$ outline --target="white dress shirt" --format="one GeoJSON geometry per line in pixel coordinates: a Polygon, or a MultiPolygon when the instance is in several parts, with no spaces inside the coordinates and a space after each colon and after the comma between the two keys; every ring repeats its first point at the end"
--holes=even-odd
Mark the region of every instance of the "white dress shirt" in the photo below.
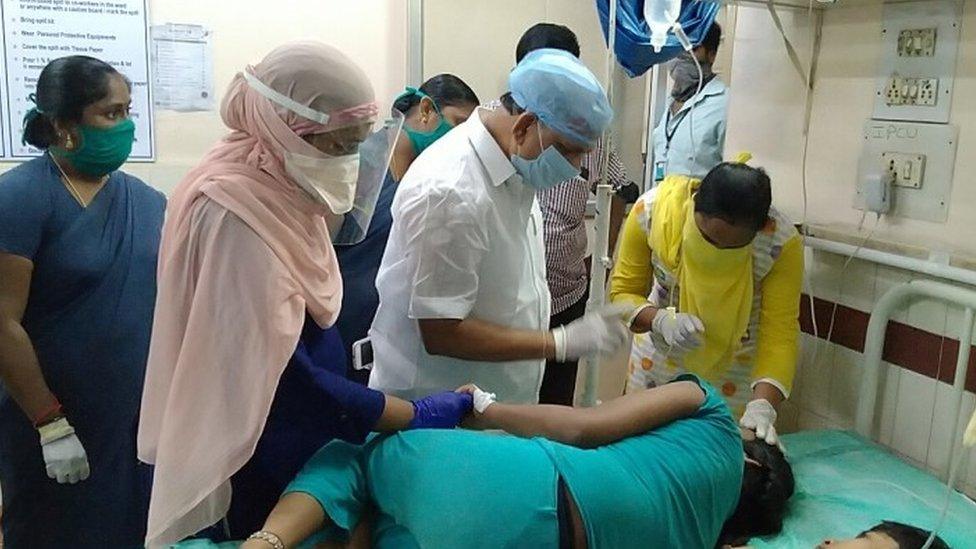
{"type": "Polygon", "coordinates": [[[374,364],[369,386],[408,399],[472,383],[497,394],[500,401],[515,403],[536,403],[545,363],[542,359],[501,362],[469,361],[426,353],[418,326],[418,319],[476,319],[512,328],[546,331],[550,314],[550,297],[546,282],[542,218],[533,190],[525,185],[480,118],[489,112],[480,108],[469,119],[436,142],[415,160],[398,187],[392,208],[393,226],[376,281],[380,303],[370,334],[374,352],[374,364]]]}

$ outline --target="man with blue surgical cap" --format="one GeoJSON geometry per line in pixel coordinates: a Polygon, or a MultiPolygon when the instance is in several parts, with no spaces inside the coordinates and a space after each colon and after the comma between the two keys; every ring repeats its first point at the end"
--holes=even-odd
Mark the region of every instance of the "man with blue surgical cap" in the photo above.
{"type": "Polygon", "coordinates": [[[594,75],[569,52],[542,48],[527,55],[509,75],[509,92],[502,96],[503,109],[482,109],[430,147],[414,163],[401,182],[393,206],[393,226],[376,282],[381,301],[370,333],[375,359],[369,386],[398,395],[427,394],[431,388],[453,388],[472,382],[497,393],[498,400],[515,403],[536,403],[546,358],[562,362],[588,355],[612,353],[630,338],[617,309],[604,309],[590,313],[575,322],[549,331],[550,297],[546,281],[542,221],[535,193],[578,175],[581,158],[593,148],[613,116],[605,93],[594,75]]]}

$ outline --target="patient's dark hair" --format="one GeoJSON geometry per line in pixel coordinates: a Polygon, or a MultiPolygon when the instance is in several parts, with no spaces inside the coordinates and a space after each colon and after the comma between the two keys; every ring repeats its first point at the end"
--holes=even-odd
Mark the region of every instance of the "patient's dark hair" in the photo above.
{"type": "Polygon", "coordinates": [[[794,492],[795,484],[791,467],[778,447],[768,444],[761,440],[743,442],[745,455],[762,465],[758,466],[747,462],[744,466],[744,473],[739,502],[731,517],[724,524],[717,546],[731,545],[736,546],[746,544],[751,537],[777,534],[781,531],[784,517],[787,510],[787,502],[794,492]]]}
{"type": "MultiPolygon", "coordinates": [[[[879,524],[860,534],[857,538],[864,538],[870,533],[880,533],[886,535],[896,542],[899,549],[922,549],[927,540],[931,532],[916,527],[901,523],[892,521],[884,521],[879,524]]],[[[940,538],[936,536],[930,549],[950,549],[948,545],[940,538]]]]}

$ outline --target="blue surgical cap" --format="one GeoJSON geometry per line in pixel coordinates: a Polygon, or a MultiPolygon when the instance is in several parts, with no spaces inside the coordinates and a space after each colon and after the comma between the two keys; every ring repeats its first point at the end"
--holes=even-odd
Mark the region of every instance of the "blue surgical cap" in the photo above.
{"type": "Polygon", "coordinates": [[[566,51],[546,48],[530,52],[509,74],[509,90],[516,103],[525,110],[534,114],[547,126],[561,135],[588,146],[594,146],[610,123],[613,113],[604,89],[593,74],[574,56],[566,51]]]}

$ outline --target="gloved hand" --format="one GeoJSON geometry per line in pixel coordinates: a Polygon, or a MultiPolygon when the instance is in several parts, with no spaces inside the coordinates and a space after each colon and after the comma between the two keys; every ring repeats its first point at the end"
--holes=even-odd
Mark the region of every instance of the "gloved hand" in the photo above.
{"type": "Polygon", "coordinates": [[[769,401],[765,399],[756,399],[747,403],[744,414],[740,420],[740,425],[745,428],[755,431],[757,438],[764,440],[768,444],[778,446],[782,451],[784,449],[779,439],[774,425],[777,418],[777,413],[775,409],[769,401]]]}
{"type": "Polygon", "coordinates": [[[65,418],[61,418],[38,429],[41,441],[43,458],[46,466],[47,475],[52,479],[56,479],[59,484],[75,484],[88,478],[90,473],[90,468],[86,452],[71,426],[65,418]]]}
{"type": "Polygon", "coordinates": [[[627,343],[632,335],[623,322],[622,316],[631,310],[632,306],[622,305],[610,305],[586,314],[581,318],[570,323],[552,330],[555,347],[555,357],[557,362],[565,362],[569,360],[575,360],[587,355],[605,355],[614,352],[627,343]]]}
{"type": "Polygon", "coordinates": [[[408,424],[409,429],[427,428],[432,429],[451,429],[457,427],[463,418],[473,410],[473,398],[471,394],[447,391],[435,394],[411,402],[414,409],[414,419],[408,424]]]}
{"type": "Polygon", "coordinates": [[[660,309],[656,314],[652,322],[652,331],[662,336],[673,352],[684,353],[695,349],[701,345],[700,335],[704,333],[705,328],[700,319],[693,315],[686,313],[679,313],[670,307],[666,309],[660,309]]]}

